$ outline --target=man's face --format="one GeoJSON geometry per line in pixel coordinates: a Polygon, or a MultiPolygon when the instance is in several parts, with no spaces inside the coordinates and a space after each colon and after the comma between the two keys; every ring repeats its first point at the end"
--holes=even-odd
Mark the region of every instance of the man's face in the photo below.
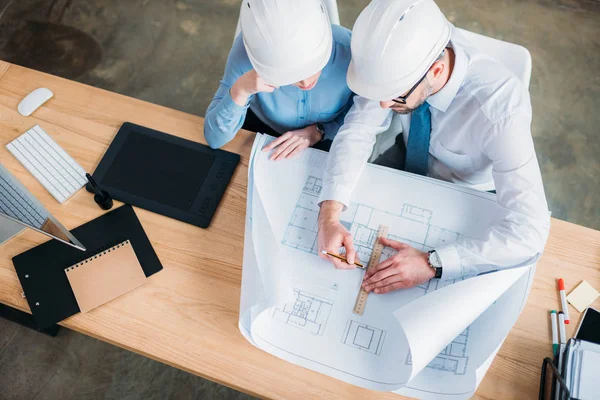
{"type": "Polygon", "coordinates": [[[432,93],[432,87],[427,78],[425,78],[415,89],[406,100],[406,104],[402,104],[392,101],[381,101],[379,105],[383,108],[388,108],[395,112],[399,114],[409,114],[425,102],[432,93]]]}
{"type": "Polygon", "coordinates": [[[298,82],[293,84],[295,86],[302,90],[311,90],[316,85],[319,78],[321,74],[321,71],[318,72],[310,77],[298,82]]]}

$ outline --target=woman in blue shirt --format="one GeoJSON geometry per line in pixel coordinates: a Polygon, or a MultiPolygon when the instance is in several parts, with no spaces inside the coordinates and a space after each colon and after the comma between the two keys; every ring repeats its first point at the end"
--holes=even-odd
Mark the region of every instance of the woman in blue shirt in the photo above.
{"type": "Polygon", "coordinates": [[[280,137],[265,147],[265,151],[274,150],[270,157],[277,160],[294,156],[310,146],[324,147],[322,141],[330,142],[337,133],[352,102],[352,93],[346,83],[346,74],[351,57],[350,46],[351,32],[343,27],[330,24],[325,7],[320,0],[287,1],[269,0],[244,0],[240,15],[242,32],[235,40],[227,61],[224,76],[216,93],[206,112],[204,130],[206,140],[212,148],[219,148],[234,138],[240,128],[271,134],[280,137]]]}

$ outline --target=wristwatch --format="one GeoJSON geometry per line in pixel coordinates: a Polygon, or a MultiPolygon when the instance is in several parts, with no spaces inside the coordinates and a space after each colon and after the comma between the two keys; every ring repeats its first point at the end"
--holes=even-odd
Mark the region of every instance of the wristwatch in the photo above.
{"type": "Polygon", "coordinates": [[[325,132],[324,125],[320,123],[316,123],[315,125],[318,132],[321,133],[322,137],[321,136],[321,141],[324,140],[325,136],[325,132]]]}
{"type": "Polygon", "coordinates": [[[440,279],[442,275],[442,263],[440,258],[438,254],[435,250],[431,250],[430,252],[429,250],[428,262],[430,267],[434,269],[435,273],[434,279],[435,278],[440,279]]]}

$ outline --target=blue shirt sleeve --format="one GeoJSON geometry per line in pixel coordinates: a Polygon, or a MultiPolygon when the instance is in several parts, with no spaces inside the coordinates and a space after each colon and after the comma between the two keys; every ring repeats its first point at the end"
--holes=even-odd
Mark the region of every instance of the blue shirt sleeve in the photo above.
{"type": "Polygon", "coordinates": [[[249,104],[250,98],[244,106],[240,106],[233,101],[230,94],[230,89],[240,76],[253,68],[249,60],[243,44],[243,40],[241,34],[236,38],[229,54],[225,69],[224,75],[216,92],[206,112],[204,124],[204,133],[206,141],[211,148],[220,148],[233,139],[243,124],[249,104]]]}

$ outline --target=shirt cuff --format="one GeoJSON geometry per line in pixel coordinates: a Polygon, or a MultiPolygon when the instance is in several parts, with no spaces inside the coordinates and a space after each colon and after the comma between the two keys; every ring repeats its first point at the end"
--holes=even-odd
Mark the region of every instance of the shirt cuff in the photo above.
{"type": "Polygon", "coordinates": [[[442,273],[441,280],[447,280],[459,278],[462,276],[462,266],[459,254],[455,245],[447,245],[434,249],[438,255],[440,259],[442,266],[442,273]]]}
{"type": "Polygon", "coordinates": [[[322,123],[322,124],[324,128],[324,135],[323,139],[326,140],[328,139],[333,140],[338,131],[340,127],[338,123],[334,121],[330,121],[328,122],[322,123]]]}
{"type": "Polygon", "coordinates": [[[244,106],[239,105],[234,102],[229,91],[225,95],[221,100],[220,104],[223,111],[232,115],[233,116],[240,116],[246,112],[249,106],[249,98],[244,106]]]}
{"type": "Polygon", "coordinates": [[[335,184],[333,185],[329,185],[324,187],[319,198],[319,205],[325,201],[331,200],[339,202],[344,205],[344,211],[346,210],[350,202],[351,195],[351,191],[344,185],[335,184]]]}

